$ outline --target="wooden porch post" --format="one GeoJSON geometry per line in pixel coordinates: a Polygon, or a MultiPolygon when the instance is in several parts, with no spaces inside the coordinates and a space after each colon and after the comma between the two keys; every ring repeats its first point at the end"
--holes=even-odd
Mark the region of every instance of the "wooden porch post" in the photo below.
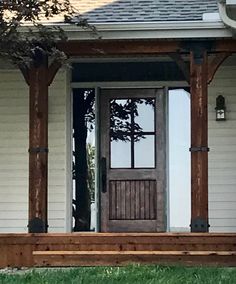
{"type": "Polygon", "coordinates": [[[39,51],[31,64],[29,72],[29,92],[30,96],[29,101],[29,220],[28,229],[30,233],[46,233],[48,225],[47,210],[47,196],[48,174],[48,62],[47,55],[39,51]]]}
{"type": "Polygon", "coordinates": [[[48,56],[41,48],[35,48],[31,63],[29,67],[25,64],[21,64],[19,67],[24,77],[26,82],[29,86],[29,208],[28,219],[29,217],[28,229],[29,233],[46,233],[48,226],[47,206],[48,186],[48,87],[52,82],[58,70],[62,64],[55,59],[48,68],[48,56]]]}
{"type": "Polygon", "coordinates": [[[190,70],[191,76],[190,80],[191,98],[191,149],[190,147],[191,155],[191,228],[191,232],[209,232],[208,213],[208,150],[209,152],[208,143],[208,110],[207,106],[208,100],[207,96],[208,90],[208,67],[207,50],[200,46],[192,49],[190,53],[190,70]]]}

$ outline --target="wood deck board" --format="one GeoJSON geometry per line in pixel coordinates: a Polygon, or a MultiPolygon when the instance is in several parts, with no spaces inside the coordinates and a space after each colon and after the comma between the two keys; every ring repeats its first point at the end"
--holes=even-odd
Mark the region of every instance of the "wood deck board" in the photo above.
{"type": "Polygon", "coordinates": [[[99,251],[95,252],[88,251],[78,252],[61,252],[59,251],[55,252],[33,252],[34,262],[35,266],[49,266],[53,267],[58,266],[85,266],[110,265],[114,266],[119,265],[126,265],[131,263],[146,264],[168,264],[207,265],[215,265],[236,266],[236,252],[212,252],[214,251],[203,252],[205,251],[193,252],[167,251],[163,252],[153,251],[155,252],[148,251],[136,252],[132,251],[122,252],[113,252],[109,251],[103,252],[99,251]]]}
{"type": "Polygon", "coordinates": [[[207,243],[203,244],[199,243],[200,244],[192,243],[158,243],[154,244],[138,243],[124,243],[120,242],[120,243],[111,244],[107,243],[94,243],[76,244],[78,243],[70,244],[59,243],[53,244],[49,243],[45,244],[36,244],[38,250],[59,250],[60,247],[66,248],[66,250],[83,250],[81,251],[92,250],[94,251],[99,250],[116,250],[120,251],[125,250],[156,250],[154,251],[161,250],[183,250],[184,247],[186,247],[190,250],[230,250],[234,251],[236,248],[234,244],[223,244],[225,243],[219,244],[220,243],[212,244],[207,243]]]}
{"type": "Polygon", "coordinates": [[[0,244],[49,244],[84,244],[89,243],[104,244],[104,240],[106,244],[129,243],[133,243],[138,244],[142,243],[151,244],[167,244],[176,243],[187,244],[191,243],[202,244],[208,243],[209,244],[220,244],[222,243],[227,244],[231,243],[236,245],[236,234],[169,234],[104,234],[91,233],[87,234],[21,234],[0,234],[0,244]]]}
{"type": "Polygon", "coordinates": [[[41,256],[66,256],[64,257],[71,256],[80,256],[84,255],[93,256],[98,255],[96,256],[115,255],[129,255],[131,256],[136,255],[138,256],[153,255],[161,256],[159,255],[167,256],[171,256],[169,255],[176,256],[190,255],[197,256],[209,256],[213,255],[218,256],[236,256],[236,251],[33,251],[33,255],[34,257],[41,256]]]}
{"type": "Polygon", "coordinates": [[[144,237],[148,236],[157,237],[171,237],[169,236],[178,237],[178,236],[185,237],[196,237],[194,236],[201,237],[201,236],[208,237],[220,237],[224,236],[231,237],[229,236],[234,237],[236,236],[236,232],[234,233],[194,233],[186,232],[180,233],[182,232],[176,233],[124,233],[109,233],[83,232],[80,232],[76,233],[46,233],[48,234],[42,233],[2,233],[0,234],[0,238],[5,237],[19,237],[19,236],[28,238],[35,237],[56,237],[54,236],[61,237],[66,237],[64,236],[71,237],[81,237],[85,236],[85,237],[89,236],[102,237],[112,237],[116,236],[123,237],[127,236],[130,237],[134,236],[137,237],[144,237]]]}
{"type": "Polygon", "coordinates": [[[145,254],[141,254],[137,255],[133,254],[119,254],[115,255],[111,254],[89,255],[86,254],[82,255],[66,255],[43,256],[39,256],[36,258],[34,258],[34,266],[49,266],[53,267],[62,266],[86,266],[109,265],[115,266],[118,265],[125,265],[133,263],[140,264],[175,264],[208,265],[222,265],[229,266],[236,265],[236,261],[235,256],[215,255],[176,255],[167,255],[145,254]]]}
{"type": "Polygon", "coordinates": [[[169,263],[178,263],[198,265],[205,264],[209,265],[236,266],[236,234],[214,234],[166,233],[157,234],[130,233],[126,234],[112,233],[77,233],[75,234],[0,234],[0,249],[1,253],[0,262],[0,267],[19,267],[23,266],[27,267],[38,266],[66,266],[109,265],[124,265],[130,263],[169,263]]]}

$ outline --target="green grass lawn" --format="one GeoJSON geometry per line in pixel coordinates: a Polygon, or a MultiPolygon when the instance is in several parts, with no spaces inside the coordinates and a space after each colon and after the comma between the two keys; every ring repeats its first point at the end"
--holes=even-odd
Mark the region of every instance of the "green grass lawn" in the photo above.
{"type": "Polygon", "coordinates": [[[236,284],[236,268],[196,268],[174,267],[142,266],[130,266],[126,267],[117,268],[107,267],[82,268],[68,269],[42,269],[25,271],[13,272],[8,271],[4,272],[0,272],[0,282],[5,284],[18,283],[54,284],[63,283],[93,284],[98,283],[104,284],[123,283],[141,284],[161,283],[166,284],[181,283],[198,284],[202,283],[211,284],[236,284]]]}

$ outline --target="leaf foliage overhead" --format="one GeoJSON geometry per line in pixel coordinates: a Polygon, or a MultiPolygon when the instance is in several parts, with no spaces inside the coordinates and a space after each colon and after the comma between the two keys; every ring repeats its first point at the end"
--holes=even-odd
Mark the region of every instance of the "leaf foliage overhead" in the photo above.
{"type": "Polygon", "coordinates": [[[64,60],[64,54],[57,49],[56,44],[57,40],[67,40],[65,33],[60,25],[48,25],[49,19],[51,22],[55,19],[65,23],[75,23],[80,26],[84,27],[88,27],[86,20],[84,20],[79,16],[79,12],[70,4],[70,0],[0,0],[0,56],[10,59],[16,64],[20,64],[28,59],[32,59],[36,49],[40,49],[48,55],[56,58],[59,60],[64,60]]]}

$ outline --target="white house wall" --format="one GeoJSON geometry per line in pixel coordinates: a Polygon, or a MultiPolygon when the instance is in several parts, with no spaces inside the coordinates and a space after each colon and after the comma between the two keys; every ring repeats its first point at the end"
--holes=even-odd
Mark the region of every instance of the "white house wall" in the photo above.
{"type": "Polygon", "coordinates": [[[222,65],[215,75],[215,78],[209,87],[209,145],[210,149],[209,158],[209,203],[210,231],[219,232],[236,232],[236,66],[233,62],[233,56],[227,60],[226,64],[222,65]],[[227,116],[227,121],[217,122],[215,119],[215,112],[216,98],[218,95],[222,95],[226,98],[227,116]]]}
{"type": "MultiPolygon", "coordinates": [[[[1,70],[0,73],[0,232],[27,232],[28,214],[28,162],[29,112],[29,93],[28,88],[20,72],[16,70],[1,70]]],[[[50,88],[49,95],[49,197],[49,231],[54,232],[66,232],[66,206],[67,196],[66,191],[67,189],[66,178],[66,99],[67,89],[66,72],[60,71],[56,77],[54,82],[50,88]]]]}

